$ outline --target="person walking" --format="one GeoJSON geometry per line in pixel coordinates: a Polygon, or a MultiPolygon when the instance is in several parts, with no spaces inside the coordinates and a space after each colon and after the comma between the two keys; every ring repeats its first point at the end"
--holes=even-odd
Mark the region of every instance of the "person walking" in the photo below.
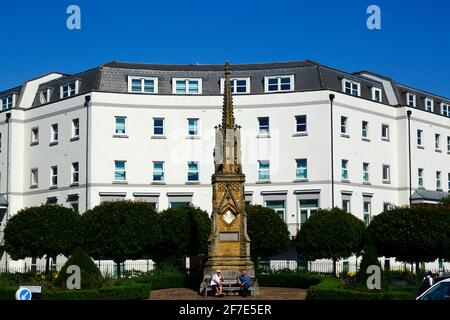
{"type": "Polygon", "coordinates": [[[419,295],[420,295],[430,288],[432,285],[433,287],[434,281],[432,275],[432,274],[429,270],[424,277],[422,281],[422,285],[419,291],[419,295]]]}

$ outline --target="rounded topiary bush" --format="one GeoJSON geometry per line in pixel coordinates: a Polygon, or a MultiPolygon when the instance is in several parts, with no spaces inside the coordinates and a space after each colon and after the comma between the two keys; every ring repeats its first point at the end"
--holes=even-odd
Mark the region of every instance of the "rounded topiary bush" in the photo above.
{"type": "Polygon", "coordinates": [[[80,267],[81,277],[81,289],[89,289],[100,288],[103,284],[103,279],[102,275],[100,271],[86,251],[81,248],[77,248],[65,264],[61,270],[55,282],[56,287],[66,288],[66,282],[70,274],[67,274],[67,268],[71,265],[76,265],[80,267]]]}

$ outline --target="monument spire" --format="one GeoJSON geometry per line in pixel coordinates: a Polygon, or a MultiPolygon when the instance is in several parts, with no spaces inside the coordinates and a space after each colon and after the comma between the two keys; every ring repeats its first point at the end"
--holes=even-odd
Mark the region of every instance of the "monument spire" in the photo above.
{"type": "Polygon", "coordinates": [[[223,105],[222,124],[222,128],[227,129],[234,129],[234,122],[233,103],[231,91],[231,69],[229,63],[225,61],[225,69],[224,92],[223,105]]]}

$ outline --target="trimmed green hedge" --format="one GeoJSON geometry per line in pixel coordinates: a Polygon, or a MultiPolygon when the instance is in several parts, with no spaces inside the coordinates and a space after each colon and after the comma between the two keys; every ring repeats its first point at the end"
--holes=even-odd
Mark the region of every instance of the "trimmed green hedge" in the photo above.
{"type": "Polygon", "coordinates": [[[415,295],[409,292],[397,291],[385,291],[375,292],[361,291],[349,289],[342,289],[343,281],[333,278],[324,278],[320,283],[309,288],[307,294],[307,300],[415,300],[415,295]]]}
{"type": "Polygon", "coordinates": [[[320,283],[322,277],[317,275],[305,273],[293,272],[273,272],[275,273],[263,274],[259,274],[256,276],[259,286],[268,287],[274,287],[297,288],[301,288],[306,289],[312,286],[320,283]]]}
{"type": "Polygon", "coordinates": [[[147,284],[151,285],[151,289],[153,290],[171,288],[181,288],[185,286],[187,279],[185,275],[181,274],[174,274],[169,276],[161,275],[154,275],[136,278],[133,280],[141,284],[147,284]]]}

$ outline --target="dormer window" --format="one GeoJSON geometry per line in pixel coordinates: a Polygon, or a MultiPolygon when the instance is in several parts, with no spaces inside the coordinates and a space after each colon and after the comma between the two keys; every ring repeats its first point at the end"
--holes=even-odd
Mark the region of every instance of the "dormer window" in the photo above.
{"type": "MultiPolygon", "coordinates": [[[[232,78],[230,79],[230,83],[231,93],[234,94],[241,94],[250,93],[250,78],[232,78]]],[[[224,84],[225,80],[226,79],[222,78],[220,80],[220,84],[221,94],[223,94],[224,90],[224,84]]]]}
{"type": "Polygon", "coordinates": [[[265,92],[277,92],[290,91],[294,90],[294,75],[289,75],[285,76],[266,76],[265,79],[265,92]]]}
{"type": "Polygon", "coordinates": [[[441,106],[441,114],[447,117],[450,117],[450,105],[448,104],[442,103],[441,106]]]}
{"type": "Polygon", "coordinates": [[[138,77],[130,77],[132,76],[128,77],[128,90],[129,92],[138,93],[157,93],[158,91],[158,78],[138,77]]]}
{"type": "Polygon", "coordinates": [[[360,96],[360,83],[344,79],[343,82],[343,91],[347,94],[349,94],[355,96],[360,96]]]}
{"type": "Polygon", "coordinates": [[[202,94],[202,79],[200,78],[191,78],[187,79],[173,78],[172,81],[172,92],[175,94],[202,94]]]}
{"type": "Polygon", "coordinates": [[[75,81],[68,83],[65,84],[60,86],[60,98],[64,98],[72,96],[78,94],[79,82],[80,81],[76,80],[75,81]]]}
{"type": "Polygon", "coordinates": [[[432,99],[426,98],[425,101],[425,109],[430,112],[433,112],[434,110],[434,101],[432,99]]]}
{"type": "Polygon", "coordinates": [[[411,107],[416,107],[416,95],[411,93],[407,93],[407,105],[411,107]]]}
{"type": "Polygon", "coordinates": [[[5,110],[14,108],[15,106],[16,95],[14,94],[12,94],[1,98],[0,100],[1,104],[1,110],[5,110]]]}
{"type": "Polygon", "coordinates": [[[382,102],[382,90],[379,88],[372,87],[372,100],[378,102],[382,102]]]}
{"type": "Polygon", "coordinates": [[[51,89],[48,89],[40,91],[39,96],[40,103],[42,104],[46,103],[50,101],[51,89]]]}

